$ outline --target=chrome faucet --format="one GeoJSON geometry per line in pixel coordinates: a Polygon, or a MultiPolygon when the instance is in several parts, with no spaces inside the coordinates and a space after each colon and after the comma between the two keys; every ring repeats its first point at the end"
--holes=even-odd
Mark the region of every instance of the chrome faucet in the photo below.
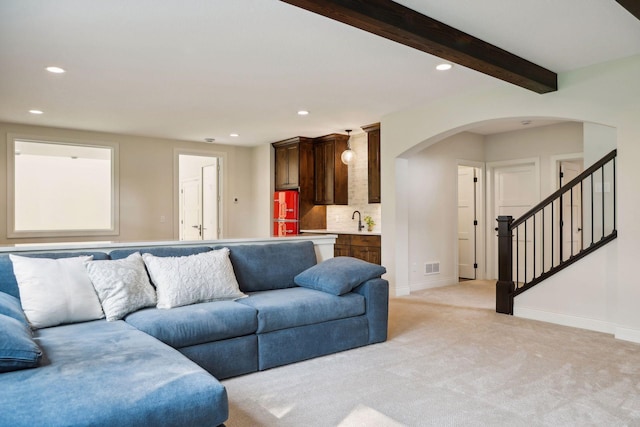
{"type": "Polygon", "coordinates": [[[360,211],[356,210],[355,210],[352,215],[352,220],[356,219],[355,218],[355,215],[357,212],[358,216],[358,232],[361,232],[363,228],[364,230],[364,225],[362,225],[361,216],[361,215],[360,211]]]}

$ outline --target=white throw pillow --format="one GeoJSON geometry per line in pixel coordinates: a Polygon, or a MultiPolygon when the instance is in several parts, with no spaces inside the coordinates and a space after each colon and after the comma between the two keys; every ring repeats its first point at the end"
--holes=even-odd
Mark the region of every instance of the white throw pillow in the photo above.
{"type": "Polygon", "coordinates": [[[156,305],[156,293],[149,280],[142,257],[138,251],[123,259],[113,260],[87,261],[86,268],[89,276],[97,293],[108,321],[120,320],[128,314],[142,308],[156,305]]]}
{"type": "Polygon", "coordinates": [[[93,256],[85,256],[55,259],[45,258],[33,258],[10,255],[15,276],[19,287],[21,303],[27,318],[33,328],[42,328],[67,323],[80,322],[99,319],[104,317],[100,303],[84,266],[85,261],[92,260],[93,256]]]}
{"type": "Polygon", "coordinates": [[[220,300],[233,300],[247,296],[241,292],[230,261],[228,248],[182,257],[157,257],[147,253],[142,255],[152,281],[156,287],[157,299],[157,307],[165,309],[201,302],[220,300]]]}

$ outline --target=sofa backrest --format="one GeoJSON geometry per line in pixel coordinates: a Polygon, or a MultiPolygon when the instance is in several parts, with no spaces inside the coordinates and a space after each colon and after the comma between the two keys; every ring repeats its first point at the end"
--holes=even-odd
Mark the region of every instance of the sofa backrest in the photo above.
{"type": "MultiPolygon", "coordinates": [[[[19,290],[13,269],[13,265],[8,254],[2,254],[0,257],[0,291],[4,292],[17,298],[20,298],[19,290]]],[[[92,255],[94,260],[104,260],[109,259],[109,255],[103,252],[52,252],[48,253],[33,253],[25,254],[17,253],[17,255],[34,258],[51,258],[55,259],[92,255]]]]}
{"type": "Polygon", "coordinates": [[[159,257],[176,257],[187,256],[201,253],[211,251],[211,247],[204,246],[190,247],[183,247],[159,246],[157,247],[142,247],[122,249],[114,250],[110,252],[110,256],[113,260],[125,258],[135,252],[139,252],[142,254],[147,253],[159,257]]]}
{"type": "Polygon", "coordinates": [[[260,245],[247,245],[229,246],[230,252],[230,257],[241,291],[248,292],[288,288],[295,286],[294,277],[303,271],[317,264],[317,260],[313,242],[309,241],[302,242],[282,243],[275,243],[260,245]]]}
{"type": "MultiPolygon", "coordinates": [[[[250,292],[294,287],[294,277],[298,274],[317,263],[314,244],[310,241],[303,242],[281,243],[229,246],[230,252],[230,257],[240,288],[244,292],[250,292]]],[[[23,256],[41,258],[62,258],[86,255],[93,255],[94,260],[121,259],[135,252],[148,253],[157,256],[186,256],[205,252],[223,247],[210,247],[206,246],[188,247],[168,247],[138,247],[114,250],[109,253],[95,251],[77,252],[59,252],[18,254],[23,256]]],[[[20,299],[18,285],[13,270],[13,266],[8,254],[1,254],[0,259],[0,291],[20,299]]]]}

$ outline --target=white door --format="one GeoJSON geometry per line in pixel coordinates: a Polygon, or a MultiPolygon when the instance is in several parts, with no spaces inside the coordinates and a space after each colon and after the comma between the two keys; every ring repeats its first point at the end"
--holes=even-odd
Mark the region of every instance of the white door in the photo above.
{"type": "MultiPolygon", "coordinates": [[[[572,192],[566,193],[562,199],[563,208],[562,219],[563,227],[562,250],[562,259],[565,260],[578,253],[582,248],[582,221],[583,217],[582,206],[582,195],[580,186],[575,186],[572,192]]],[[[579,175],[582,171],[582,165],[575,162],[564,161],[560,163],[560,170],[561,174],[560,185],[564,185],[579,175]]]]}
{"type": "MultiPolygon", "coordinates": [[[[523,215],[539,201],[539,179],[535,162],[510,166],[498,167],[494,169],[494,218],[501,216],[511,216],[516,219],[523,215]]],[[[514,260],[513,270],[514,276],[518,273],[518,281],[525,281],[524,271],[528,271],[526,277],[530,278],[533,270],[534,258],[537,265],[541,265],[538,255],[533,253],[533,227],[529,226],[526,234],[522,231],[514,235],[514,252],[518,250],[518,263],[514,260]],[[526,251],[527,257],[523,256],[526,251]]],[[[497,237],[494,242],[494,269],[496,276],[498,271],[497,262],[497,237]]]]}
{"type": "Polygon", "coordinates": [[[458,166],[458,270],[459,278],[472,279],[476,279],[476,235],[475,231],[476,211],[476,183],[475,168],[467,166],[458,166]]]}
{"type": "Polygon", "coordinates": [[[204,240],[214,240],[218,238],[218,172],[217,159],[213,159],[213,164],[202,167],[202,221],[203,227],[202,234],[204,240]]]}
{"type": "Polygon", "coordinates": [[[199,179],[182,181],[180,190],[181,198],[181,229],[180,240],[202,240],[201,229],[201,184],[199,179]]]}
{"type": "Polygon", "coordinates": [[[222,159],[214,156],[179,154],[177,158],[178,174],[177,186],[179,190],[178,199],[179,235],[180,240],[217,240],[223,235],[222,224],[222,203],[221,172],[223,164],[222,159]]]}

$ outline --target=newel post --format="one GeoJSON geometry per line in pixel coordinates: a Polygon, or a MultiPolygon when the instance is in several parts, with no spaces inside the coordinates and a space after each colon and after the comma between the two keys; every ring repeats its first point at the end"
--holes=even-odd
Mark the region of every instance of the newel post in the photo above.
{"type": "Polygon", "coordinates": [[[512,268],[513,264],[512,237],[513,235],[510,226],[513,220],[513,216],[501,216],[497,217],[498,225],[498,280],[496,284],[496,312],[513,315],[513,293],[515,289],[515,285],[513,281],[512,268]]]}

